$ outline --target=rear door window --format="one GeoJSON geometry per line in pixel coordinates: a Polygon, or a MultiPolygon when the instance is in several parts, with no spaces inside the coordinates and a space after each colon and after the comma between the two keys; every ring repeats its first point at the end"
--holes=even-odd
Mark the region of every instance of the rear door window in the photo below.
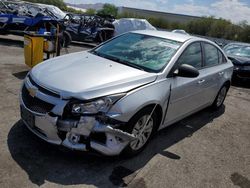
{"type": "Polygon", "coordinates": [[[208,67],[213,66],[219,64],[219,60],[218,49],[214,46],[208,43],[204,43],[204,47],[205,59],[205,67],[208,67]]]}
{"type": "Polygon", "coordinates": [[[225,57],[220,50],[218,50],[219,60],[219,64],[224,63],[226,62],[226,58],[225,57]]]}

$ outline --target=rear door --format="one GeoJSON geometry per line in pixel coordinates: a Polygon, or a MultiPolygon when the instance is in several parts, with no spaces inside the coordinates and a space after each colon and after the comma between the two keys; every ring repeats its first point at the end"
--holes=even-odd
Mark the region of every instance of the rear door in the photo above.
{"type": "Polygon", "coordinates": [[[225,73],[222,66],[223,62],[225,62],[225,58],[218,48],[210,43],[204,42],[202,42],[202,44],[204,55],[204,66],[200,72],[204,77],[204,82],[201,86],[203,90],[204,96],[204,100],[207,103],[211,104],[214,100],[221,86],[221,82],[223,82],[223,76],[225,73]]]}

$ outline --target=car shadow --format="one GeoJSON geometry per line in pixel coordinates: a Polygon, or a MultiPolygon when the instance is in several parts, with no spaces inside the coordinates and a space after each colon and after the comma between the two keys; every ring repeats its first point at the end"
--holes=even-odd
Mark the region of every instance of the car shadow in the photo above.
{"type": "Polygon", "coordinates": [[[23,48],[24,46],[24,42],[22,40],[18,40],[6,38],[0,38],[0,45],[5,46],[11,46],[23,48]]]}
{"type": "Polygon", "coordinates": [[[12,73],[12,75],[19,79],[19,80],[23,80],[26,76],[28,74],[29,70],[26,70],[24,71],[12,73]]]}
{"type": "Polygon", "coordinates": [[[157,154],[159,154],[173,160],[180,160],[182,156],[167,151],[167,149],[187,137],[191,137],[193,133],[194,133],[225,112],[225,106],[222,106],[219,110],[213,111],[206,109],[191,116],[181,121],[158,132],[148,145],[143,152],[131,158],[117,157],[106,157],[93,154],[63,150],[60,147],[49,144],[41,140],[32,134],[23,124],[21,120],[15,123],[8,134],[8,147],[12,157],[17,163],[28,175],[31,182],[37,185],[43,185],[47,181],[59,184],[60,185],[81,185],[85,184],[90,185],[94,185],[98,187],[109,187],[124,186],[133,179],[135,172],[143,167],[157,154]]]}

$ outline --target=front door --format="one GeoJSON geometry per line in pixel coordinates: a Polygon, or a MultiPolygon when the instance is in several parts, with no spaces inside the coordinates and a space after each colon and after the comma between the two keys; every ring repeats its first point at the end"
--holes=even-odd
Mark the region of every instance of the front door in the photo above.
{"type": "Polygon", "coordinates": [[[165,120],[165,124],[169,124],[182,118],[192,113],[203,106],[206,102],[204,99],[203,87],[206,82],[206,75],[201,71],[200,71],[203,65],[202,61],[202,50],[200,41],[190,44],[180,57],[177,62],[177,67],[182,64],[187,64],[191,65],[199,70],[200,75],[196,78],[172,77],[168,79],[171,81],[171,95],[169,103],[168,109],[165,120]]]}

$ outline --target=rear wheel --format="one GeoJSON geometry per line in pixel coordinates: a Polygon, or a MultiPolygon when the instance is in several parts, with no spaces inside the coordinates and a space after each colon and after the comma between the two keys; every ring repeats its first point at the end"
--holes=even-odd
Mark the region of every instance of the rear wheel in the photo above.
{"type": "Polygon", "coordinates": [[[157,116],[155,112],[152,113],[153,108],[146,108],[136,114],[128,123],[128,128],[124,131],[126,131],[134,135],[136,138],[135,140],[131,141],[124,151],[125,154],[131,156],[136,154],[142,151],[148,143],[153,134],[156,130],[157,126],[157,116]]]}
{"type": "Polygon", "coordinates": [[[228,86],[224,85],[223,85],[219,91],[214,102],[213,101],[212,107],[213,109],[217,109],[221,107],[222,106],[227,94],[228,88],[228,86]]]}

